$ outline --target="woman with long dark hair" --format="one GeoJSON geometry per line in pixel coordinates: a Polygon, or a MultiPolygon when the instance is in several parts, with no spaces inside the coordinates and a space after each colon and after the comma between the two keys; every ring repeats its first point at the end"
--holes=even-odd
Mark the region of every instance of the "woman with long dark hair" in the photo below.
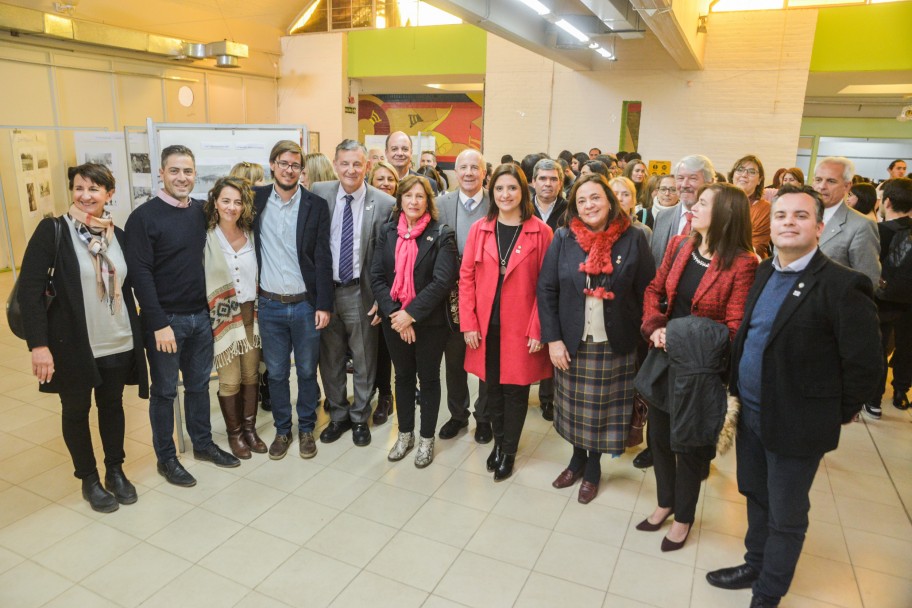
{"type": "MultiPolygon", "coordinates": [[[[692,209],[692,234],[673,237],[655,277],[645,292],[642,331],[652,348],[666,348],[666,326],[669,320],[693,315],[707,318],[727,326],[731,340],[741,323],[747,297],[758,263],[751,241],[750,204],[743,189],[729,184],[713,184],[702,188],[692,209]]],[[[677,422],[669,411],[663,411],[651,404],[648,414],[649,445],[653,453],[658,505],[651,515],[636,526],[638,530],[656,531],[672,513],[676,519],[662,543],[662,551],[681,549],[694,521],[702,474],[715,454],[715,445],[706,445],[673,452],[671,445],[671,430],[677,422]]]]}
{"type": "Polygon", "coordinates": [[[490,179],[489,192],[491,203],[487,216],[473,224],[468,235],[460,271],[459,292],[460,322],[466,344],[465,369],[485,383],[487,394],[487,412],[492,424],[495,444],[486,464],[497,482],[511,476],[526,415],[531,384],[552,376],[552,368],[548,355],[542,350],[536,288],[544,255],[552,239],[551,229],[535,216],[525,176],[514,164],[503,164],[496,169],[490,179]]]}

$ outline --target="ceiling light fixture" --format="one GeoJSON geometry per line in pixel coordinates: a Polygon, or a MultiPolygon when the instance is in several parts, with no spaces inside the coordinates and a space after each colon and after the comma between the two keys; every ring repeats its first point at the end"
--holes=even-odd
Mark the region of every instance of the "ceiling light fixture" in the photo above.
{"type": "Polygon", "coordinates": [[[547,15],[551,13],[550,9],[539,1],[537,0],[517,0],[528,7],[534,11],[540,16],[547,15]]]}
{"type": "Polygon", "coordinates": [[[614,57],[612,53],[606,49],[599,47],[599,48],[595,49],[598,54],[603,57],[609,59],[613,59],[614,57]]]}
{"type": "Polygon", "coordinates": [[[590,38],[574,26],[564,19],[560,19],[554,24],[575,38],[580,42],[589,42],[590,38]]]}

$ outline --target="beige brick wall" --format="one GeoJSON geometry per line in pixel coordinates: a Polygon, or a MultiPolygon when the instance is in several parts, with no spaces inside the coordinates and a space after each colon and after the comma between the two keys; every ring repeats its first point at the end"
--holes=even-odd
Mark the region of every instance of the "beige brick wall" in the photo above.
{"type": "Polygon", "coordinates": [[[652,35],[643,40],[617,42],[618,61],[598,71],[575,72],[489,34],[485,103],[484,151],[493,160],[508,152],[518,157],[530,152],[545,151],[553,155],[565,148],[575,152],[597,146],[606,151],[617,150],[623,100],[643,101],[639,150],[645,159],[673,160],[690,153],[706,153],[724,173],[738,157],[748,153],[758,154],[770,174],[778,167],[794,165],[816,20],[817,10],[798,10],[715,14],[710,17],[703,71],[680,71],[652,35]]]}

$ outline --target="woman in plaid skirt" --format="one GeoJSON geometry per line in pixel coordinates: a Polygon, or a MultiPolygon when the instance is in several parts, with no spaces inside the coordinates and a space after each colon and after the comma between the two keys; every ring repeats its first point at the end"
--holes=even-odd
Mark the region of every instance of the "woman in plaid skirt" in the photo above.
{"type": "Polygon", "coordinates": [[[552,484],[556,488],[569,487],[582,478],[578,500],[585,505],[597,496],[601,472],[600,459],[603,452],[617,457],[624,452],[633,405],[633,384],[644,291],[654,276],[655,266],[644,232],[634,229],[603,175],[582,175],[571,190],[567,213],[568,225],[558,230],[545,257],[538,285],[539,310],[543,342],[548,343],[550,357],[555,369],[555,428],[573,447],[573,455],[567,467],[552,484]]]}

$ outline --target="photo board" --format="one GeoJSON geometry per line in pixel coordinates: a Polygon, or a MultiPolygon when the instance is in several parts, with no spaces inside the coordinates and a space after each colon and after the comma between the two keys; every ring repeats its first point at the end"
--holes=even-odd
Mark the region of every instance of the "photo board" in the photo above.
{"type": "Polygon", "coordinates": [[[306,126],[278,125],[241,125],[156,123],[149,119],[147,126],[150,153],[151,173],[154,179],[153,193],[160,187],[159,172],[161,151],[169,145],[182,145],[188,147],[195,156],[197,177],[192,196],[204,200],[217,179],[228,174],[235,164],[245,161],[262,165],[267,178],[270,174],[269,165],[269,154],[275,143],[281,140],[290,140],[307,147],[308,133],[306,126]]]}
{"type": "Polygon", "coordinates": [[[103,131],[82,131],[74,133],[74,142],[78,164],[94,162],[107,166],[114,176],[116,185],[114,196],[106,208],[111,213],[116,226],[124,226],[132,209],[149,199],[151,194],[151,172],[147,138],[142,134],[103,131]],[[129,147],[125,144],[129,136],[129,147]]]}

